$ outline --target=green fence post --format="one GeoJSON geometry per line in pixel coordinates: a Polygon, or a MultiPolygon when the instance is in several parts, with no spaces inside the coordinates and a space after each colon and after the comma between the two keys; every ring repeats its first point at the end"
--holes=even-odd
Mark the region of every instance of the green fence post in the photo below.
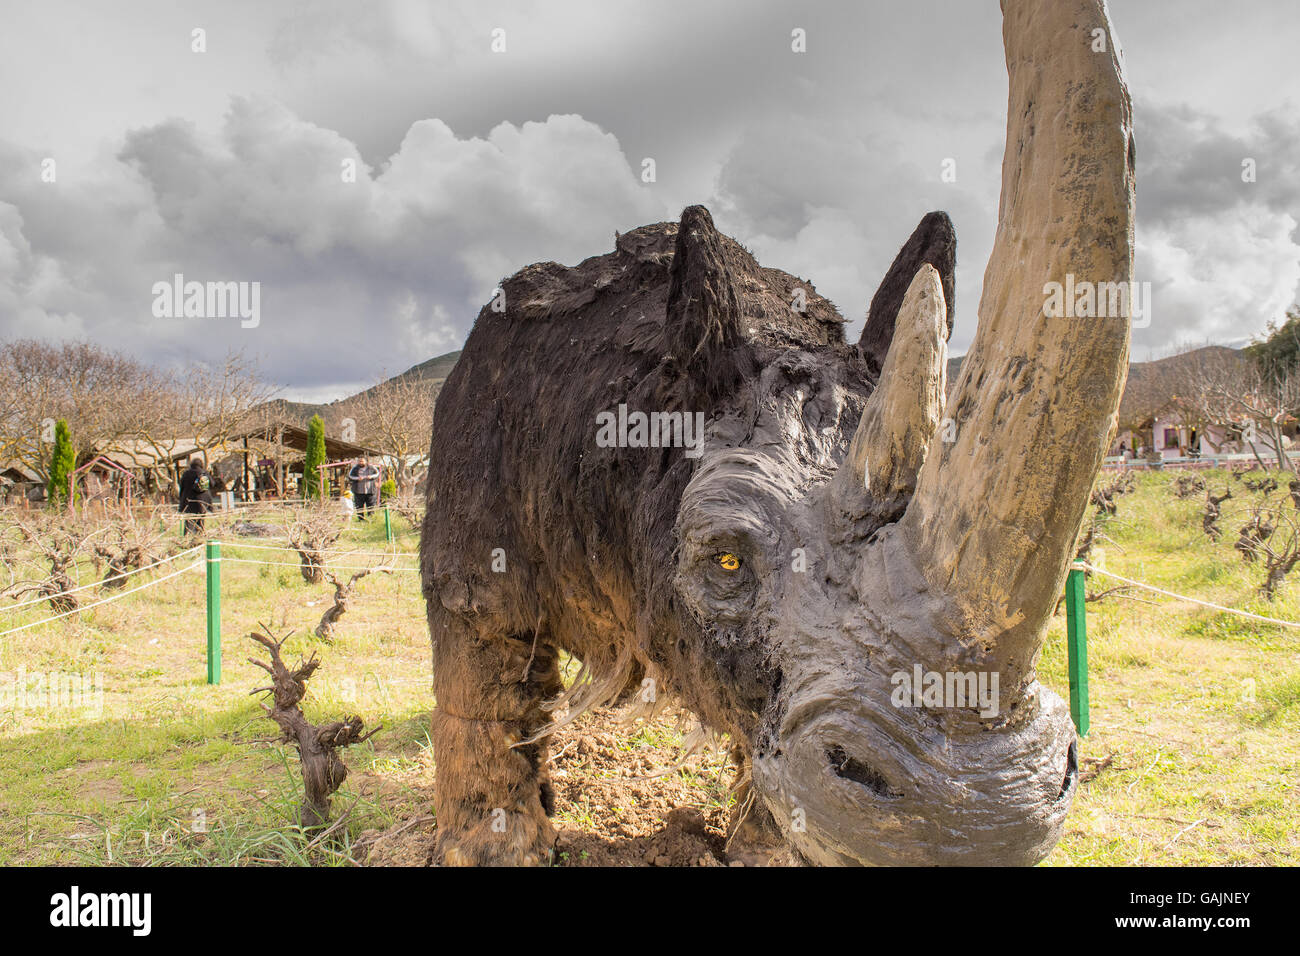
{"type": "Polygon", "coordinates": [[[392,531],[390,510],[388,506],[384,506],[384,521],[386,537],[387,542],[391,544],[394,540],[393,529],[392,531]]]}
{"type": "Polygon", "coordinates": [[[1080,568],[1072,567],[1068,574],[1066,584],[1067,660],[1070,693],[1070,711],[1079,736],[1086,736],[1090,727],[1086,627],[1085,596],[1085,572],[1080,568]]]}
{"type": "Polygon", "coordinates": [[[207,594],[207,684],[219,684],[221,679],[221,633],[220,610],[220,568],[221,558],[219,542],[211,541],[206,544],[207,594]]]}

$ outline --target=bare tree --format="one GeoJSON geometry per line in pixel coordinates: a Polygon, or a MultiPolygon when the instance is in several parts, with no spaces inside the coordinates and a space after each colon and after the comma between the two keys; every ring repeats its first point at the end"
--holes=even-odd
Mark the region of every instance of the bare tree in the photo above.
{"type": "Polygon", "coordinates": [[[158,415],[157,397],[170,387],[170,377],[137,361],[133,357],[86,342],[54,344],[32,339],[12,342],[0,347],[0,378],[18,399],[7,398],[0,406],[7,409],[0,438],[0,448],[7,459],[18,461],[44,479],[48,479],[48,460],[52,421],[66,418],[76,446],[77,457],[80,462],[130,432],[141,415],[158,415]]]}
{"type": "Polygon", "coordinates": [[[1182,400],[1190,414],[1202,423],[1220,427],[1227,434],[1241,433],[1242,444],[1249,447],[1264,468],[1268,467],[1260,457],[1257,446],[1262,443],[1275,455],[1280,467],[1295,473],[1296,467],[1285,451],[1284,430],[1300,409],[1300,374],[1294,369],[1280,367],[1265,369],[1246,356],[1226,350],[1205,350],[1197,355],[1194,373],[1182,400]]]}
{"type": "Polygon", "coordinates": [[[19,340],[0,346],[0,459],[17,462],[47,480],[53,421],[67,419],[80,463],[99,453],[111,453],[124,465],[153,473],[161,486],[171,486],[170,463],[174,454],[196,447],[212,452],[225,449],[232,438],[273,394],[275,389],[261,381],[255,364],[236,352],[214,367],[197,363],[182,371],[168,371],[148,366],[129,355],[87,342],[52,344],[36,340],[19,340]]]}
{"type": "Polygon", "coordinates": [[[263,380],[256,365],[240,352],[231,352],[222,362],[212,365],[196,364],[169,381],[168,387],[153,396],[151,406],[145,406],[124,437],[133,440],[124,450],[129,457],[133,452],[135,461],[165,471],[178,451],[183,452],[191,445],[202,451],[210,462],[229,451],[237,435],[250,429],[259,421],[258,415],[278,390],[263,380]]]}
{"type": "Polygon", "coordinates": [[[399,377],[382,382],[348,401],[347,410],[356,422],[358,440],[378,450],[395,462],[394,477],[400,493],[409,494],[415,482],[416,469],[427,463],[434,405],[441,388],[441,381],[412,377],[399,377]]]}

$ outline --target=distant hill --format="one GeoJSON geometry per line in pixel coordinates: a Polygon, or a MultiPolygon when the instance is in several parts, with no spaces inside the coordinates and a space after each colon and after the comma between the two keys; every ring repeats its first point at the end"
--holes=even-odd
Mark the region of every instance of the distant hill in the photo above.
{"type": "Polygon", "coordinates": [[[312,417],[318,414],[328,422],[343,415],[348,404],[391,382],[413,380],[428,380],[434,384],[441,384],[447,377],[461,354],[459,350],[434,357],[416,365],[378,385],[329,403],[321,404],[297,402],[281,399],[273,399],[260,408],[270,417],[282,419],[305,427],[312,417]]]}
{"type": "MultiPolygon", "coordinates": [[[[1168,397],[1164,392],[1168,372],[1182,364],[1194,362],[1207,353],[1236,353],[1240,350],[1222,346],[1206,346],[1152,361],[1131,363],[1121,407],[1120,419],[1125,420],[1151,412],[1168,397]]],[[[277,399],[267,403],[264,407],[270,414],[305,426],[313,415],[318,414],[328,421],[343,416],[347,403],[368,394],[380,386],[376,386],[326,404],[303,403],[277,399]]],[[[460,355],[461,351],[453,351],[429,359],[410,368],[385,382],[413,379],[428,379],[438,384],[446,380],[460,355]]],[[[949,357],[946,372],[949,389],[956,381],[965,355],[949,357]]]]}
{"type": "MultiPolygon", "coordinates": [[[[1183,366],[1195,367],[1203,358],[1217,354],[1238,354],[1241,350],[1223,346],[1210,345],[1147,362],[1131,362],[1118,416],[1122,423],[1140,420],[1150,416],[1169,400],[1169,381],[1176,380],[1174,374],[1183,366]]],[[[946,371],[948,387],[951,393],[965,355],[949,358],[946,371]]]]}
{"type": "MultiPolygon", "coordinates": [[[[445,381],[462,352],[458,350],[429,359],[385,381],[384,385],[394,382],[413,380],[428,380],[438,384],[445,381]]],[[[341,400],[340,404],[348,402],[352,399],[367,395],[382,386],[377,385],[341,400]]]]}

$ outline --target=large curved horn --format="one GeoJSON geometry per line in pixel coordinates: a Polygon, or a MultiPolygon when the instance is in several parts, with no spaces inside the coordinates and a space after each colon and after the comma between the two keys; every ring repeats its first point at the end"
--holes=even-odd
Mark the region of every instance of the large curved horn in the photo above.
{"type": "Polygon", "coordinates": [[[932,439],[914,496],[899,526],[930,586],[946,595],[954,635],[969,645],[983,646],[1003,673],[1003,689],[1031,674],[1044,624],[1063,583],[1069,554],[1110,436],[1127,369],[1129,330],[1127,295],[1122,314],[1101,318],[1050,318],[1045,310],[1048,283],[1122,283],[1130,291],[1133,259],[1134,173],[1131,103],[1104,0],[1002,0],[1010,93],[998,231],[985,276],[976,338],[962,366],[949,412],[956,424],[955,441],[945,443],[943,430],[932,439]]]}

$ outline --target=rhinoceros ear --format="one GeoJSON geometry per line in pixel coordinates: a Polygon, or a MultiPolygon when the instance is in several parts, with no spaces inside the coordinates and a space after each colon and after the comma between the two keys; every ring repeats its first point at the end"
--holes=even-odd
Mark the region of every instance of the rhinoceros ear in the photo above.
{"type": "Polygon", "coordinates": [[[717,230],[707,209],[696,204],[685,209],[680,220],[670,274],[665,331],[668,349],[679,372],[696,381],[726,386],[736,370],[739,347],[742,343],[740,298],[726,261],[723,237],[717,230]]]}
{"type": "Polygon", "coordinates": [[[896,319],[910,285],[922,266],[929,264],[937,270],[947,311],[945,341],[951,331],[955,315],[954,276],[956,256],[956,236],[951,220],[945,212],[937,211],[926,214],[900,250],[872,299],[859,344],[860,351],[874,372],[881,370],[893,339],[896,319]]]}

